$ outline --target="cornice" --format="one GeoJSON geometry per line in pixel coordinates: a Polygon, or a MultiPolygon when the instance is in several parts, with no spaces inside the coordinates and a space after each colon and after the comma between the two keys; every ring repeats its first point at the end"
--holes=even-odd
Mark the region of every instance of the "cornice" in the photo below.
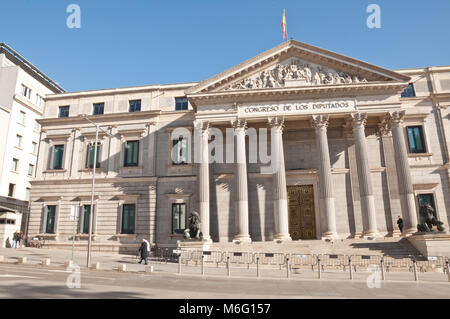
{"type": "MultiPolygon", "coordinates": [[[[106,125],[111,122],[117,121],[132,120],[146,120],[155,118],[161,114],[161,110],[150,110],[152,111],[132,112],[109,113],[101,115],[91,115],[86,117],[93,122],[106,125]]],[[[75,117],[57,118],[46,118],[37,120],[37,122],[43,126],[60,125],[67,125],[86,124],[87,120],[81,116],[73,116],[75,117]]]]}
{"type": "Polygon", "coordinates": [[[160,84],[156,85],[138,86],[134,87],[114,88],[86,91],[72,92],[68,93],[47,95],[45,98],[46,101],[50,101],[62,99],[74,98],[78,98],[109,95],[137,93],[157,91],[163,90],[180,89],[190,88],[199,82],[186,82],[188,83],[168,84],[162,85],[160,84]]]}
{"type": "Polygon", "coordinates": [[[406,82],[372,82],[368,83],[327,85],[279,88],[241,90],[216,92],[198,93],[187,95],[196,110],[201,101],[225,101],[242,102],[245,98],[252,97],[265,98],[269,97],[279,99],[289,99],[289,95],[296,98],[303,97],[307,98],[320,97],[328,94],[334,96],[342,95],[349,96],[362,96],[367,95],[380,94],[385,92],[390,93],[400,94],[408,83],[406,82]]]}

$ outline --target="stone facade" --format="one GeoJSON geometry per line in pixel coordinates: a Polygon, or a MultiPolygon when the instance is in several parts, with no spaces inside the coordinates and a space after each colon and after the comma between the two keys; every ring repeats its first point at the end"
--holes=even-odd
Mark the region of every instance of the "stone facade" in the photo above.
{"type": "Polygon", "coordinates": [[[313,214],[315,239],[365,237],[398,236],[397,216],[403,216],[406,234],[414,232],[417,224],[418,196],[425,194],[432,196],[438,217],[446,226],[450,223],[449,144],[450,66],[391,71],[296,41],[290,40],[239,65],[200,83],[149,86],[58,94],[47,97],[44,118],[39,121],[43,129],[36,180],[32,184],[29,235],[47,238],[56,245],[64,246],[71,242],[75,222],[76,240],[86,241],[86,234],[80,232],[81,223],[70,219],[71,206],[90,205],[92,168],[86,168],[89,144],[95,139],[95,124],[99,124],[100,164],[96,172],[94,225],[94,249],[116,250],[134,246],[141,237],[161,247],[174,247],[183,234],[174,231],[174,204],[185,204],[184,227],[192,210],[200,213],[203,237],[213,242],[288,241],[293,239],[293,209],[287,190],[291,186],[312,185],[313,214]],[[266,162],[260,156],[263,137],[258,134],[257,149],[249,132],[267,128],[267,153],[278,160],[272,172],[265,171],[266,162]],[[172,162],[173,140],[182,134],[187,147],[187,163],[179,164],[172,162]],[[133,234],[123,234],[123,207],[127,204],[135,204],[135,225],[133,234]],[[420,127],[424,145],[422,152],[411,153],[407,127],[420,127]],[[139,139],[138,166],[125,166],[125,144],[139,139]],[[51,169],[52,151],[54,145],[65,145],[62,169],[51,169]],[[54,233],[45,233],[46,209],[50,205],[56,207],[54,233]],[[188,109],[176,111],[176,98],[188,96],[188,109]],[[104,102],[104,114],[83,116],[92,113],[93,103],[104,102]],[[141,100],[141,112],[128,112],[129,101],[141,100]],[[70,117],[58,118],[59,106],[70,106],[70,117]],[[410,82],[414,86],[415,96],[400,97],[410,82]],[[278,69],[277,85],[270,85],[270,79],[261,78],[261,74],[271,76],[278,69]],[[323,74],[321,82],[313,82],[316,72],[318,80],[323,74]],[[282,73],[294,69],[297,73],[282,73]],[[213,161],[223,156],[223,162],[213,161]],[[261,83],[253,86],[258,77],[261,83]]]}

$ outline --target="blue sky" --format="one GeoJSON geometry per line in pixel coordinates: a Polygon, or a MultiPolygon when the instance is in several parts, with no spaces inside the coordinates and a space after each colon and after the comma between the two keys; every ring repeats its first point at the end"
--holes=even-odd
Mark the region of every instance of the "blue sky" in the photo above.
{"type": "Polygon", "coordinates": [[[277,45],[282,42],[281,25],[282,9],[286,9],[288,37],[343,54],[390,69],[442,65],[450,65],[450,0],[419,1],[411,0],[317,0],[313,1],[297,0],[290,1],[274,0],[127,0],[70,0],[18,0],[10,1],[2,0],[0,8],[0,41],[8,44],[69,91],[73,91],[164,83],[177,83],[203,80],[277,45]],[[381,6],[381,29],[369,29],[366,25],[366,8],[371,2],[381,6]],[[81,29],[69,29],[66,25],[66,7],[73,2],[81,7],[81,29]]]}

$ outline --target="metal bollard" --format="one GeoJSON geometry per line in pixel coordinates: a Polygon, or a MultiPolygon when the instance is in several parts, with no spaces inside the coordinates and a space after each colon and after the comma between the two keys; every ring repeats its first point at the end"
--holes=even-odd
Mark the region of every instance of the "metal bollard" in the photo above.
{"type": "Polygon", "coordinates": [[[204,275],[204,255],[202,255],[201,264],[201,275],[204,275]]]}
{"type": "Polygon", "coordinates": [[[45,266],[49,266],[51,262],[52,261],[48,258],[46,258],[42,260],[42,265],[45,266]]]}
{"type": "Polygon", "coordinates": [[[4,260],[4,256],[0,256],[0,262],[3,262],[4,260]]]}
{"type": "Polygon", "coordinates": [[[118,269],[119,272],[126,272],[127,270],[126,264],[119,264],[118,269]]]}
{"type": "Polygon", "coordinates": [[[381,272],[382,280],[385,280],[385,275],[384,262],[384,258],[382,257],[380,262],[381,272]]]}
{"type": "Polygon", "coordinates": [[[318,273],[318,279],[321,279],[321,265],[320,261],[321,261],[319,256],[317,256],[318,273]]]}
{"type": "Polygon", "coordinates": [[[101,263],[97,262],[93,264],[92,267],[93,269],[98,270],[100,269],[100,264],[101,263]]]}
{"type": "Polygon", "coordinates": [[[353,280],[353,276],[352,265],[352,260],[350,255],[349,257],[349,270],[350,280],[353,280]]]}
{"type": "MultiPolygon", "coordinates": [[[[257,273],[257,278],[261,277],[260,276],[259,261],[259,257],[257,257],[256,267],[257,273]]],[[[449,280],[450,282],[450,278],[449,276],[449,280]]],[[[448,265],[448,262],[447,263],[448,265]]]]}
{"type": "Polygon", "coordinates": [[[181,274],[181,253],[178,257],[178,274],[181,274]]]}
{"type": "Polygon", "coordinates": [[[27,262],[27,257],[19,257],[18,260],[18,264],[26,264],[27,262]]]}
{"type": "Polygon", "coordinates": [[[448,259],[446,262],[446,267],[448,279],[449,283],[450,281],[450,265],[448,259]]]}
{"type": "Polygon", "coordinates": [[[290,275],[289,262],[289,257],[286,257],[286,276],[288,279],[290,275]]]}
{"type": "Polygon", "coordinates": [[[418,281],[418,277],[417,268],[416,260],[414,257],[413,262],[414,279],[416,281],[418,281]]]}
{"type": "Polygon", "coordinates": [[[231,275],[230,262],[230,258],[231,257],[227,256],[227,276],[230,277],[231,275]]]}

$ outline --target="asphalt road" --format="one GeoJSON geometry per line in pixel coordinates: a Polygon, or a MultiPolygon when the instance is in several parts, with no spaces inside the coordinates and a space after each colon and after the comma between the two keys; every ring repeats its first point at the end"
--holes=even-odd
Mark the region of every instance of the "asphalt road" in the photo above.
{"type": "MultiPolygon", "coordinates": [[[[162,273],[122,273],[115,271],[99,271],[80,269],[80,288],[69,288],[66,281],[70,275],[74,278],[74,273],[70,273],[60,266],[52,269],[35,266],[29,266],[9,264],[0,264],[0,298],[148,298],[177,299],[194,298],[203,299],[207,298],[236,299],[312,298],[450,298],[450,283],[445,281],[439,282],[415,282],[387,281],[382,283],[380,288],[368,288],[365,280],[331,280],[305,279],[299,280],[277,279],[226,278],[192,275],[182,275],[162,273]]],[[[76,279],[70,282],[76,283],[76,279]]]]}

